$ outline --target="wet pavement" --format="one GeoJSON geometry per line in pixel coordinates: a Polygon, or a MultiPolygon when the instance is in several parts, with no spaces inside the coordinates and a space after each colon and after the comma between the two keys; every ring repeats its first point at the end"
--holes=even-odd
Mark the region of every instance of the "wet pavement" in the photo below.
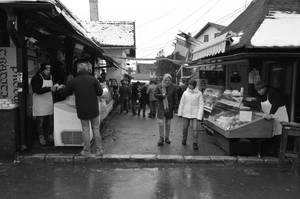
{"type": "Polygon", "coordinates": [[[171,130],[170,137],[171,143],[170,145],[166,144],[162,147],[157,147],[157,142],[159,137],[158,130],[157,121],[156,119],[144,118],[140,116],[133,116],[132,113],[125,114],[125,113],[120,114],[115,111],[110,115],[103,132],[105,140],[104,139],[105,153],[112,154],[152,154],[175,155],[226,155],[222,149],[215,144],[215,138],[212,136],[205,133],[199,135],[199,150],[195,152],[192,148],[192,140],[191,142],[192,132],[190,128],[188,139],[186,146],[182,146],[181,142],[182,140],[182,121],[179,117],[175,116],[171,124],[171,130]]]}
{"type": "Polygon", "coordinates": [[[13,165],[8,163],[0,163],[0,182],[1,199],[35,199],[39,198],[48,199],[74,199],[81,198],[90,199],[99,198],[124,199],[128,198],[132,199],[179,198],[186,198],[191,199],[195,198],[210,199],[237,198],[250,199],[280,199],[284,198],[293,199],[299,198],[300,192],[300,175],[292,171],[286,172],[279,172],[278,168],[272,167],[241,167],[208,165],[149,164],[124,163],[112,164],[112,163],[72,165],[73,164],[48,164],[42,163],[13,165]]]}

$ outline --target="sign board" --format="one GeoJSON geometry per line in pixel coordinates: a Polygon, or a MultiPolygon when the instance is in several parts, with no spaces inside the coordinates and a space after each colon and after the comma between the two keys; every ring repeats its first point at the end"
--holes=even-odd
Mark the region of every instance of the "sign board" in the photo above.
{"type": "Polygon", "coordinates": [[[252,121],[252,111],[240,111],[239,118],[240,121],[243,122],[248,122],[252,121]]]}
{"type": "Polygon", "coordinates": [[[18,101],[18,85],[20,78],[20,74],[18,79],[17,66],[17,57],[16,48],[14,48],[0,47],[0,98],[8,99],[12,99],[16,104],[18,101]]]}

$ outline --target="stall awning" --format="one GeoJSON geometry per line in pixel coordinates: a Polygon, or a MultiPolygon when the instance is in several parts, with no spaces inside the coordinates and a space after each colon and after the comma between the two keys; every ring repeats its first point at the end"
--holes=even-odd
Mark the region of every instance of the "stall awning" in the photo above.
{"type": "Polygon", "coordinates": [[[95,55],[101,58],[106,60],[112,66],[118,67],[117,62],[110,57],[103,54],[103,50],[101,49],[99,44],[95,41],[93,37],[82,25],[79,19],[76,18],[60,1],[56,0],[4,0],[0,2],[0,6],[3,5],[3,6],[23,8],[40,11],[41,15],[40,16],[40,20],[47,22],[48,26],[50,24],[51,28],[56,28],[62,33],[72,38],[78,42],[89,48],[93,53],[95,55]],[[41,10],[41,5],[45,9],[54,11],[52,12],[42,13],[46,10],[41,10]]]}
{"type": "Polygon", "coordinates": [[[231,32],[227,32],[215,38],[209,42],[205,43],[195,47],[193,54],[193,58],[192,59],[193,61],[198,60],[202,58],[215,55],[220,53],[224,53],[226,48],[226,44],[227,40],[233,36],[231,32]]]}

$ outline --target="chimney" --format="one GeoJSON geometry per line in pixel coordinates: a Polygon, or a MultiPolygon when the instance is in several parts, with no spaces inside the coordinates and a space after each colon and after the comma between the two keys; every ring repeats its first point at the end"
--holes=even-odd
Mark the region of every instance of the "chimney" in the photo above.
{"type": "Polygon", "coordinates": [[[93,21],[99,21],[98,12],[98,0],[89,0],[90,8],[90,20],[93,21]]]}

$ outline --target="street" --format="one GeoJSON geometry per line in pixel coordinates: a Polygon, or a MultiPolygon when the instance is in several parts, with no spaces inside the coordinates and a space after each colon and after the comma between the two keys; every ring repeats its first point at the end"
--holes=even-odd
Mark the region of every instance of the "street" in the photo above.
{"type": "Polygon", "coordinates": [[[122,163],[114,164],[110,163],[74,165],[70,164],[48,164],[42,163],[13,165],[9,163],[0,163],[0,183],[1,199],[35,199],[39,198],[46,199],[71,199],[84,198],[89,199],[100,198],[123,199],[128,198],[132,199],[179,198],[186,198],[191,199],[195,198],[212,199],[232,198],[279,199],[283,198],[294,199],[299,198],[300,190],[300,181],[299,174],[295,173],[291,170],[287,172],[281,172],[275,167],[242,167],[210,165],[200,165],[194,164],[190,165],[178,164],[150,164],[122,163]]]}

